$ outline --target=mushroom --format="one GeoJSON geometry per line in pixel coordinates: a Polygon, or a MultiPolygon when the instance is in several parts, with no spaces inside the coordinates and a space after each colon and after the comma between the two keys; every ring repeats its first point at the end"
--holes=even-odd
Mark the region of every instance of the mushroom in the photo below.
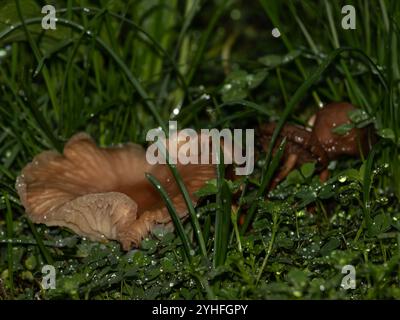
{"type": "MultiPolygon", "coordinates": [[[[361,149],[365,154],[369,149],[369,128],[353,128],[343,135],[331,131],[336,127],[345,124],[351,123],[348,113],[353,110],[356,110],[354,106],[348,103],[332,103],[321,108],[315,115],[310,118],[309,123],[313,128],[309,130],[301,126],[289,124],[285,124],[280,132],[272,153],[275,153],[283,137],[287,137],[287,141],[282,159],[283,164],[279,170],[271,184],[270,188],[272,189],[282,180],[296,167],[298,167],[307,162],[317,162],[316,169],[321,172],[320,177],[321,181],[326,181],[328,177],[328,171],[326,170],[329,160],[338,159],[341,155],[358,156],[361,149]]],[[[260,127],[260,136],[263,149],[267,150],[273,133],[276,127],[276,123],[267,123],[260,127]]]]}
{"type": "Polygon", "coordinates": [[[352,104],[343,102],[344,103],[335,103],[329,104],[318,110],[315,116],[315,121],[313,125],[313,139],[319,140],[319,142],[326,152],[330,160],[336,159],[343,155],[347,155],[355,157],[359,156],[361,150],[364,154],[368,152],[370,148],[368,140],[369,131],[368,128],[353,128],[344,134],[343,135],[333,132],[332,129],[344,124],[350,124],[349,112],[357,109],[352,104]]]}
{"type": "MultiPolygon", "coordinates": [[[[43,223],[49,226],[60,226],[69,228],[80,235],[96,241],[108,239],[120,241],[124,250],[139,246],[141,241],[156,224],[171,225],[171,218],[158,192],[145,177],[145,173],[151,173],[160,181],[170,197],[180,217],[184,217],[187,213],[186,204],[167,164],[148,164],[145,151],[141,146],[130,143],[117,147],[103,148],[97,147],[91,137],[84,133],[77,133],[65,145],[63,155],[53,151],[45,151],[35,157],[22,171],[16,182],[16,189],[30,219],[36,223],[43,223]]],[[[193,205],[198,201],[194,193],[204,185],[206,181],[215,177],[215,164],[182,164],[178,162],[176,166],[189,192],[193,205]]]]}
{"type": "MultiPolygon", "coordinates": [[[[303,127],[286,123],[281,130],[277,139],[272,153],[275,154],[284,137],[287,139],[284,151],[281,160],[283,164],[278,171],[273,180],[270,187],[272,189],[282,180],[295,168],[300,166],[305,163],[310,162],[317,162],[317,169],[322,169],[326,167],[328,163],[328,158],[325,151],[319,143],[312,135],[312,132],[303,127]]],[[[267,151],[274,131],[276,127],[276,123],[268,123],[261,126],[259,131],[263,149],[267,151]]]]}

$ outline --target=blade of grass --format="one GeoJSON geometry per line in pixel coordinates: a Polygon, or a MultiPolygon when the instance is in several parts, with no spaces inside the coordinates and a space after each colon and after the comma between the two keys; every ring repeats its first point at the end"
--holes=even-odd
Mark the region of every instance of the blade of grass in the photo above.
{"type": "Polygon", "coordinates": [[[380,148],[379,142],[372,150],[369,154],[365,164],[364,174],[363,179],[363,207],[364,217],[368,234],[371,234],[372,221],[371,218],[371,200],[370,196],[373,180],[373,167],[374,159],[378,149],[380,148]]]}
{"type": "Polygon", "coordinates": [[[161,196],[166,206],[179,236],[183,245],[186,256],[189,262],[192,260],[192,254],[193,250],[192,249],[188,238],[186,234],[182,223],[178,214],[175,209],[171,200],[166,191],[157,178],[149,173],[144,174],[149,181],[153,185],[161,196]]]}
{"type": "Polygon", "coordinates": [[[206,47],[209,41],[210,36],[211,36],[213,31],[222,15],[231,5],[234,1],[229,0],[227,1],[222,1],[220,5],[219,4],[210,19],[208,23],[206,31],[202,35],[200,39],[198,47],[186,79],[187,86],[191,83],[201,61],[204,55],[206,47]]]}
{"type": "Polygon", "coordinates": [[[54,134],[49,124],[42,113],[40,112],[33,99],[29,100],[26,104],[24,100],[19,96],[16,89],[13,84],[8,78],[2,67],[0,67],[0,73],[5,82],[8,86],[13,94],[16,100],[21,107],[23,109],[30,113],[43,133],[57,150],[61,152],[62,148],[60,142],[54,134]]]}
{"type": "Polygon", "coordinates": [[[224,178],[225,169],[223,152],[220,147],[220,150],[216,150],[217,160],[217,186],[218,190],[216,197],[218,209],[216,213],[215,224],[214,258],[213,263],[215,269],[216,268],[224,264],[228,250],[230,230],[231,228],[230,221],[232,196],[228,185],[224,178]]]}
{"type": "MultiPolygon", "coordinates": [[[[263,195],[273,175],[278,167],[284,151],[286,143],[286,138],[284,138],[270,164],[268,165],[268,169],[264,171],[259,189],[257,191],[256,198],[253,202],[248,212],[246,213],[244,222],[241,228],[240,233],[243,235],[247,229],[251,222],[255,213],[257,206],[257,202],[263,195]]],[[[271,145],[275,143],[271,141],[271,145]]]]}
{"type": "MultiPolygon", "coordinates": [[[[269,18],[272,22],[274,26],[280,31],[280,35],[284,44],[289,52],[293,51],[293,47],[291,43],[283,30],[279,20],[277,7],[276,6],[279,2],[272,3],[267,0],[259,0],[264,10],[269,18]]],[[[305,69],[302,64],[300,59],[298,57],[294,59],[294,61],[302,76],[305,80],[307,76],[305,69]]],[[[312,94],[318,106],[322,104],[321,100],[318,95],[314,90],[312,94]]]]}
{"type": "MultiPolygon", "coordinates": [[[[188,191],[185,185],[175,164],[171,164],[169,154],[165,147],[162,144],[158,146],[162,149],[158,150],[163,156],[166,160],[172,174],[184,199],[189,212],[191,224],[192,224],[194,232],[201,250],[203,256],[207,259],[207,252],[202,230],[190,196],[188,191]]],[[[168,138],[168,132],[164,132],[168,138]]]]}
{"type": "Polygon", "coordinates": [[[27,218],[27,220],[26,220],[30,228],[38,246],[41,253],[43,257],[47,264],[52,265],[54,265],[54,261],[49,251],[44,244],[44,243],[41,236],[38,232],[35,225],[27,218]]]}
{"type": "MultiPolygon", "coordinates": [[[[15,296],[14,295],[14,269],[13,267],[14,263],[13,246],[11,242],[7,242],[7,250],[8,272],[8,277],[11,294],[11,297],[15,296]]],[[[13,223],[13,216],[10,204],[8,197],[8,194],[4,193],[3,194],[3,198],[5,202],[6,206],[6,210],[7,238],[12,240],[13,236],[13,228],[14,230],[13,223]]]]}
{"type": "Polygon", "coordinates": [[[275,211],[272,215],[273,224],[272,229],[271,238],[269,242],[268,248],[266,250],[266,255],[264,259],[256,279],[256,284],[258,284],[260,280],[266,266],[274,245],[277,232],[279,228],[279,214],[275,211]]]}
{"type": "MultiPolygon", "coordinates": [[[[20,6],[20,0],[15,0],[18,15],[21,21],[24,32],[27,39],[31,47],[38,64],[41,62],[42,56],[39,49],[36,44],[31,35],[24,20],[20,6]]],[[[47,87],[49,96],[53,106],[55,113],[59,119],[60,115],[60,111],[57,99],[56,98],[56,94],[50,75],[46,66],[42,67],[42,73],[47,87]]]]}

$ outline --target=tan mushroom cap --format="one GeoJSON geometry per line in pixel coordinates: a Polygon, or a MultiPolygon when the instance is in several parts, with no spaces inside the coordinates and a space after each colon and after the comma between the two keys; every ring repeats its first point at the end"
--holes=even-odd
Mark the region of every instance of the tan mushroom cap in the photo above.
{"type": "MultiPolygon", "coordinates": [[[[78,133],[69,140],[65,146],[63,154],[52,151],[45,151],[38,155],[22,171],[16,182],[17,191],[29,217],[34,223],[43,223],[49,226],[60,226],[69,228],[79,235],[87,237],[92,240],[110,239],[119,241],[125,250],[138,245],[155,225],[171,223],[171,218],[158,192],[145,177],[145,173],[151,173],[159,180],[169,195],[179,215],[183,218],[187,213],[187,207],[167,164],[150,165],[146,160],[146,152],[141,146],[130,143],[117,147],[103,148],[97,147],[94,141],[86,133],[78,133]]],[[[209,180],[215,177],[215,164],[180,164],[178,161],[177,168],[190,195],[194,205],[198,200],[193,193],[199,189],[209,180]]]]}

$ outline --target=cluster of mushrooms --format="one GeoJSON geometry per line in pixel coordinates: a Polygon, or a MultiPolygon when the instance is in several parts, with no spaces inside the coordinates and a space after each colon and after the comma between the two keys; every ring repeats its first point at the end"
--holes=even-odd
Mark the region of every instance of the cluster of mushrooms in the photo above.
{"type": "MultiPolygon", "coordinates": [[[[63,154],[53,151],[45,151],[36,156],[22,171],[16,182],[16,188],[28,216],[35,223],[42,223],[48,226],[56,226],[67,227],[79,235],[96,241],[115,240],[120,242],[124,251],[139,246],[142,240],[157,225],[172,226],[171,218],[158,192],[147,179],[145,173],[151,173],[159,180],[169,195],[178,214],[182,218],[187,215],[186,204],[172,175],[168,166],[164,164],[150,165],[146,160],[145,150],[139,145],[129,143],[118,147],[100,148],[86,133],[77,133],[66,143],[63,154]]],[[[294,168],[306,162],[317,161],[320,172],[327,168],[328,161],[343,155],[358,156],[360,148],[367,152],[367,131],[363,129],[353,129],[344,135],[339,135],[332,132],[332,128],[350,122],[347,113],[355,108],[349,103],[334,103],[326,106],[319,110],[313,118],[313,130],[287,123],[281,131],[277,144],[284,137],[288,137],[281,167],[271,184],[276,185],[294,168]]],[[[216,177],[216,166],[212,164],[181,164],[178,160],[177,168],[190,195],[193,205],[199,200],[194,193],[204,186],[207,181],[216,177]]],[[[260,127],[259,132],[261,144],[266,150],[275,126],[273,122],[260,127]]]]}
{"type": "MultiPolygon", "coordinates": [[[[290,171],[301,166],[303,163],[315,162],[317,172],[320,172],[320,179],[322,182],[326,181],[329,175],[327,168],[330,161],[338,159],[343,156],[357,157],[361,154],[365,155],[370,149],[375,139],[373,132],[370,127],[358,128],[353,128],[344,134],[335,133],[333,129],[351,122],[348,114],[356,109],[351,103],[333,103],[324,106],[320,109],[309,119],[308,123],[309,127],[305,127],[292,124],[285,124],[281,130],[274,146],[274,154],[285,136],[286,138],[286,144],[282,158],[282,163],[269,188],[272,189],[290,173],[290,171]]],[[[273,122],[260,125],[259,132],[262,147],[266,152],[276,126],[273,122]]]]}

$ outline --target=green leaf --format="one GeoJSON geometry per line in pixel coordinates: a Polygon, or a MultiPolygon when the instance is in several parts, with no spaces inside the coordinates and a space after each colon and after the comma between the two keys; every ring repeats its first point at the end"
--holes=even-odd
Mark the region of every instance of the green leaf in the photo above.
{"type": "Polygon", "coordinates": [[[218,191],[216,178],[211,180],[207,181],[204,186],[195,192],[195,195],[198,197],[203,197],[211,195],[215,195],[218,191]]]}
{"type": "Polygon", "coordinates": [[[302,202],[297,206],[300,208],[302,208],[313,202],[317,199],[317,193],[310,187],[303,187],[300,191],[295,194],[296,197],[302,200],[302,202]]]}
{"type": "Polygon", "coordinates": [[[390,128],[385,128],[378,131],[378,136],[379,134],[382,138],[391,140],[392,141],[395,143],[396,143],[396,139],[394,131],[390,128]]]}
{"type": "Polygon", "coordinates": [[[297,58],[300,54],[300,51],[296,50],[294,50],[285,55],[281,55],[271,54],[264,56],[258,59],[258,61],[269,68],[274,68],[288,63],[292,61],[297,58]]]}
{"type": "Polygon", "coordinates": [[[294,243],[292,239],[288,238],[284,232],[281,232],[277,234],[276,239],[275,241],[277,246],[280,247],[287,249],[288,249],[292,248],[294,243]]]}
{"type": "Polygon", "coordinates": [[[294,170],[290,172],[286,178],[285,183],[288,185],[293,185],[300,184],[304,182],[304,179],[302,175],[301,175],[299,170],[294,170]]]}
{"type": "Polygon", "coordinates": [[[302,165],[300,170],[302,174],[306,179],[311,177],[314,173],[315,169],[315,163],[306,163],[302,165]]]}
{"type": "Polygon", "coordinates": [[[308,281],[308,277],[306,272],[305,271],[293,268],[288,274],[287,277],[288,281],[294,285],[296,287],[304,287],[307,285],[308,281]]]}
{"type": "Polygon", "coordinates": [[[151,239],[143,239],[143,241],[141,243],[141,248],[144,250],[154,251],[157,245],[157,242],[155,240],[151,239]]]}
{"type": "Polygon", "coordinates": [[[332,238],[321,248],[320,252],[322,256],[325,256],[329,254],[335,249],[337,249],[340,245],[341,242],[340,241],[338,238],[332,238]]]}
{"type": "Polygon", "coordinates": [[[349,112],[348,115],[351,121],[356,124],[366,121],[370,119],[369,115],[367,114],[365,110],[361,109],[356,109],[349,112]]]}
{"type": "Polygon", "coordinates": [[[341,177],[343,181],[344,177],[347,181],[347,179],[358,181],[361,182],[362,180],[363,172],[360,167],[360,170],[358,170],[351,168],[352,169],[348,169],[343,172],[338,176],[338,179],[341,183],[340,179],[341,177]]]}
{"type": "Polygon", "coordinates": [[[373,220],[371,227],[370,236],[376,236],[387,231],[391,226],[391,219],[390,215],[385,213],[381,213],[374,217],[373,220]]]}
{"type": "Polygon", "coordinates": [[[262,69],[253,74],[249,74],[249,73],[243,70],[236,70],[230,73],[227,77],[223,86],[221,90],[222,100],[225,102],[244,99],[248,96],[250,89],[256,88],[266,77],[268,72],[264,69],[262,69]]]}
{"type": "Polygon", "coordinates": [[[332,132],[340,135],[344,135],[354,128],[354,124],[352,123],[348,123],[350,124],[343,124],[334,128],[331,130],[332,132]]]}
{"type": "Polygon", "coordinates": [[[318,194],[318,198],[323,199],[328,199],[334,196],[335,194],[335,193],[331,184],[323,185],[319,193],[318,194]]]}
{"type": "Polygon", "coordinates": [[[268,71],[265,69],[263,69],[258,71],[254,74],[249,74],[246,78],[248,87],[251,89],[253,89],[260,85],[264,79],[265,79],[268,74],[268,71]]]}

